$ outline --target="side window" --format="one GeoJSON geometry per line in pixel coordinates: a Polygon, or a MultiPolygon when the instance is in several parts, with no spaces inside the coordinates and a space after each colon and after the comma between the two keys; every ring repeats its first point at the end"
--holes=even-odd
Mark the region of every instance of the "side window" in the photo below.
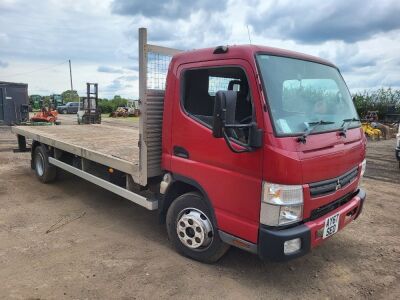
{"type": "MultiPolygon", "coordinates": [[[[222,90],[232,90],[237,92],[237,99],[235,119],[235,124],[247,124],[253,121],[253,108],[247,78],[245,72],[240,67],[223,67],[219,68],[197,69],[185,70],[183,77],[183,107],[192,117],[204,125],[210,127],[212,126],[213,118],[213,112],[216,92],[222,90]]],[[[229,136],[243,143],[247,143],[248,139],[248,129],[229,129],[227,131],[229,136]]]]}
{"type": "Polygon", "coordinates": [[[233,85],[233,86],[232,90],[237,91],[239,91],[240,87],[240,80],[236,80],[235,78],[217,77],[210,76],[209,78],[208,89],[208,94],[211,96],[215,96],[216,92],[217,92],[221,90],[229,90],[229,83],[232,82],[238,82],[238,84],[233,85]]]}

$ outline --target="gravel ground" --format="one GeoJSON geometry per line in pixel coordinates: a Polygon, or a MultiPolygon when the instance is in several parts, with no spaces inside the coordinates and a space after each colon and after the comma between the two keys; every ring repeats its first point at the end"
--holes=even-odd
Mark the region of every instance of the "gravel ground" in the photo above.
{"type": "Polygon", "coordinates": [[[167,239],[165,228],[157,223],[157,213],[148,211],[89,183],[64,173],[56,183],[45,185],[38,182],[29,166],[29,153],[11,153],[16,146],[15,138],[6,127],[0,127],[0,299],[108,299],[223,298],[239,299],[248,298],[292,299],[309,298],[357,299],[364,298],[400,299],[400,222],[396,212],[400,212],[400,171],[394,157],[394,140],[368,143],[368,166],[363,185],[368,190],[368,197],[362,216],[308,255],[287,263],[272,263],[260,261],[256,256],[233,248],[215,265],[205,265],[180,256],[174,252],[167,239]]]}

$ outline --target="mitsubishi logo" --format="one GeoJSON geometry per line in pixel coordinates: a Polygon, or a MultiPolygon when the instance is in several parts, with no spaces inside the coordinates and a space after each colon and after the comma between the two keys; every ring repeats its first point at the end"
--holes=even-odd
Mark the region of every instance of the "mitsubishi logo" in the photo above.
{"type": "Polygon", "coordinates": [[[342,186],[341,185],[340,179],[337,179],[336,186],[336,191],[340,189],[341,189],[342,186]]]}

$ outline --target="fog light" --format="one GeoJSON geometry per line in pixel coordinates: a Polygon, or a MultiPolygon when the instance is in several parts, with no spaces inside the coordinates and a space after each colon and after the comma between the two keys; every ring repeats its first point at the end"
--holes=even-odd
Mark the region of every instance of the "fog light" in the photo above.
{"type": "Polygon", "coordinates": [[[284,242],[284,254],[290,254],[295,252],[299,250],[300,250],[301,246],[301,240],[300,238],[296,238],[296,239],[289,240],[284,242]]]}

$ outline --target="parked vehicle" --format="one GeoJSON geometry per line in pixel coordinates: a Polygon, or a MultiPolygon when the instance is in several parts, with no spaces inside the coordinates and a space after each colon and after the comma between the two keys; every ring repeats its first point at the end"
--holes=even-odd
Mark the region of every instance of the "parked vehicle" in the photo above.
{"type": "Polygon", "coordinates": [[[62,114],[75,114],[78,112],[79,108],[79,102],[69,102],[64,105],[59,106],[57,107],[57,111],[62,114]]]}
{"type": "Polygon", "coordinates": [[[366,194],[360,186],[360,181],[365,171],[366,140],[349,92],[337,67],[330,62],[311,56],[290,51],[261,46],[226,46],[183,52],[173,49],[147,44],[146,30],[142,28],[139,32],[139,57],[140,125],[138,130],[103,125],[14,127],[13,131],[18,135],[20,140],[25,137],[32,139],[32,166],[39,180],[45,183],[55,180],[58,167],[63,169],[117,194],[150,210],[158,209],[161,222],[165,222],[169,238],[179,253],[203,262],[213,262],[219,259],[231,245],[259,255],[263,259],[283,261],[304,255],[356,219],[361,213],[366,194]]]}
{"type": "Polygon", "coordinates": [[[98,83],[87,83],[87,96],[82,99],[81,105],[81,109],[77,113],[77,118],[78,124],[101,124],[101,110],[98,104],[98,83]]]}
{"type": "Polygon", "coordinates": [[[63,105],[64,104],[63,102],[62,95],[58,94],[54,94],[50,96],[50,103],[53,107],[53,108],[57,109],[58,107],[63,105]]]}
{"type": "Polygon", "coordinates": [[[38,95],[32,95],[28,98],[30,98],[30,104],[32,108],[32,109],[36,110],[40,110],[41,109],[43,105],[43,101],[42,96],[38,95]]]}

